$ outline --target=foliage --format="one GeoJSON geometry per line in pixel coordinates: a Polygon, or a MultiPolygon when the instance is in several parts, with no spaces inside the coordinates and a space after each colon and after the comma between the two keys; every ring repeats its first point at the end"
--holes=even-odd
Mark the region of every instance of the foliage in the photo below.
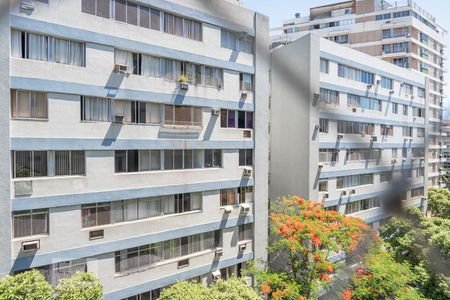
{"type": "Polygon", "coordinates": [[[450,219],[446,219],[435,217],[426,217],[417,209],[411,209],[403,216],[393,218],[385,225],[380,228],[380,235],[387,243],[388,248],[392,250],[395,259],[399,262],[408,262],[413,272],[418,275],[420,291],[425,296],[431,299],[450,299],[450,219]]]}
{"type": "Polygon", "coordinates": [[[188,78],[185,74],[181,74],[178,79],[179,82],[182,83],[186,83],[188,82],[188,78]]]}
{"type": "Polygon", "coordinates": [[[14,276],[9,276],[0,280],[0,300],[47,300],[52,298],[52,288],[45,280],[44,276],[40,272],[36,270],[32,270],[18,274],[14,276]]]}
{"type": "Polygon", "coordinates": [[[60,280],[55,290],[57,295],[55,300],[77,300],[81,299],[92,300],[99,300],[103,299],[103,289],[99,279],[95,277],[92,273],[80,272],[73,275],[72,277],[60,280]]]}
{"type": "Polygon", "coordinates": [[[395,262],[391,254],[378,248],[374,248],[365,258],[362,266],[356,268],[356,274],[352,277],[350,287],[345,290],[342,295],[342,299],[356,299],[360,300],[371,299],[404,299],[412,300],[425,299],[417,291],[414,287],[417,281],[417,277],[410,269],[408,264],[395,262]]]}
{"type": "Polygon", "coordinates": [[[184,299],[196,300],[261,300],[257,293],[250,287],[248,286],[242,278],[232,277],[227,280],[219,280],[213,284],[208,288],[199,283],[185,281],[179,282],[163,290],[159,299],[160,300],[186,300],[184,299]]]}
{"type": "Polygon", "coordinates": [[[443,188],[437,189],[433,188],[428,191],[428,209],[432,214],[432,215],[437,217],[450,219],[450,192],[447,188],[443,188]]]}
{"type": "Polygon", "coordinates": [[[356,248],[363,237],[367,226],[361,219],[347,216],[334,211],[327,211],[323,208],[323,204],[302,199],[295,197],[285,197],[273,203],[271,208],[270,227],[272,238],[268,251],[272,258],[271,267],[264,270],[252,269],[260,293],[274,299],[296,299],[309,298],[316,295],[320,286],[330,281],[330,276],[336,273],[336,263],[328,259],[333,255],[340,253],[348,253],[356,248]]]}

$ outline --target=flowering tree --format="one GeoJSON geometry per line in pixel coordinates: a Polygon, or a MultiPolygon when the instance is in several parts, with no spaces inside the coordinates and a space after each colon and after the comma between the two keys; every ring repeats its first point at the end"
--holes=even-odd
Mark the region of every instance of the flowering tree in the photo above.
{"type": "Polygon", "coordinates": [[[271,241],[268,250],[271,257],[270,267],[262,271],[252,267],[251,271],[255,276],[260,293],[274,299],[308,299],[317,294],[319,286],[330,281],[330,276],[335,274],[337,265],[330,257],[342,253],[348,253],[355,249],[365,234],[368,227],[361,219],[347,216],[334,211],[325,210],[322,203],[310,201],[295,197],[284,197],[272,204],[270,220],[271,241]]]}

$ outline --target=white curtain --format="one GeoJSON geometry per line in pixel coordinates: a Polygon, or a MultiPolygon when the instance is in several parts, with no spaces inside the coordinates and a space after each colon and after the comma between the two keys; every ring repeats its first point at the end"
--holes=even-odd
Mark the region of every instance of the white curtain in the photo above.
{"type": "Polygon", "coordinates": [[[139,171],[149,171],[150,169],[150,150],[139,150],[139,171]]]}
{"type": "Polygon", "coordinates": [[[161,123],[160,108],[161,107],[160,104],[148,103],[146,105],[146,117],[147,123],[154,124],[159,124],[161,123]]]}
{"type": "Polygon", "coordinates": [[[71,47],[70,56],[70,63],[73,65],[80,66],[84,66],[84,44],[82,43],[71,41],[70,43],[71,47]]]}
{"type": "Polygon", "coordinates": [[[115,50],[115,64],[126,65],[128,66],[128,70],[132,70],[133,64],[133,57],[132,53],[127,51],[116,49],[115,50]]]}
{"type": "Polygon", "coordinates": [[[31,96],[30,92],[26,91],[18,91],[17,94],[18,94],[17,103],[17,109],[16,114],[17,112],[17,117],[22,118],[30,118],[31,116],[31,96]]]}
{"type": "Polygon", "coordinates": [[[175,211],[174,201],[174,197],[173,195],[171,196],[165,196],[161,199],[163,199],[163,210],[165,215],[173,214],[175,211]]]}
{"type": "Polygon", "coordinates": [[[128,200],[124,202],[124,211],[125,219],[126,221],[130,221],[137,220],[138,216],[137,200],[128,200]]]}
{"type": "Polygon", "coordinates": [[[27,34],[28,38],[28,54],[29,52],[28,58],[32,59],[41,60],[47,60],[48,58],[47,39],[45,36],[29,33],[27,34]]]}
{"type": "Polygon", "coordinates": [[[161,168],[161,162],[160,157],[161,159],[161,154],[160,150],[151,150],[151,169],[154,170],[160,170],[161,168]]]}
{"type": "Polygon", "coordinates": [[[146,76],[155,77],[160,77],[160,59],[158,58],[146,55],[142,55],[142,64],[141,68],[142,72],[142,75],[146,76]]]}
{"type": "Polygon", "coordinates": [[[21,58],[22,58],[22,46],[21,33],[20,31],[12,30],[11,35],[11,53],[12,57],[21,58]]]}
{"type": "Polygon", "coordinates": [[[69,64],[71,63],[70,54],[71,42],[66,40],[58,39],[54,39],[54,58],[57,63],[69,64]]]}
{"type": "Polygon", "coordinates": [[[107,98],[88,97],[84,97],[84,120],[89,121],[103,121],[105,122],[110,121],[111,111],[111,100],[107,98]]]}

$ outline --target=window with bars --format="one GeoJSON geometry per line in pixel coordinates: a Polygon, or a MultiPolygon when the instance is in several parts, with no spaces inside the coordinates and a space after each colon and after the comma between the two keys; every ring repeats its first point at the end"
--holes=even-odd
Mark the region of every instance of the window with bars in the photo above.
{"type": "Polygon", "coordinates": [[[239,152],[239,166],[253,166],[253,150],[251,149],[240,149],[239,152]]]}
{"type": "Polygon", "coordinates": [[[39,210],[32,210],[13,212],[12,218],[13,220],[13,234],[14,238],[45,234],[49,234],[49,209],[41,209],[39,210]]]}
{"type": "Polygon", "coordinates": [[[173,105],[164,105],[164,125],[181,126],[193,126],[202,127],[202,108],[200,107],[187,106],[173,105]]]}
{"type": "Polygon", "coordinates": [[[85,151],[78,151],[73,150],[69,151],[54,151],[54,176],[80,175],[85,175],[85,151]]]}
{"type": "Polygon", "coordinates": [[[253,129],[253,112],[247,111],[221,109],[221,127],[224,128],[236,128],[249,129],[253,129]]]}
{"type": "Polygon", "coordinates": [[[16,90],[11,90],[11,119],[48,119],[48,99],[46,93],[30,91],[16,90]]]}
{"type": "Polygon", "coordinates": [[[337,123],[337,132],[343,134],[369,134],[369,135],[374,133],[375,125],[372,123],[355,122],[338,120],[337,123]]]}

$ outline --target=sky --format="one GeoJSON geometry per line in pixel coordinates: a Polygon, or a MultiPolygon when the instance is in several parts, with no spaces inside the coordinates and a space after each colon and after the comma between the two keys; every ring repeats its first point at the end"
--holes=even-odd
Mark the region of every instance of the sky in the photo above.
{"type": "MultiPolygon", "coordinates": [[[[243,2],[244,6],[256,11],[260,12],[270,17],[270,24],[271,28],[280,27],[283,21],[294,17],[294,14],[298,12],[303,16],[309,15],[309,8],[343,1],[344,0],[240,0],[243,2]]],[[[435,17],[438,24],[449,32],[450,32],[450,0],[415,0],[416,3],[435,17]]],[[[445,101],[447,109],[445,114],[450,117],[450,101],[447,97],[445,101]]],[[[450,86],[448,85],[444,87],[446,95],[450,96],[450,86]]],[[[447,47],[450,44],[450,34],[448,34],[446,40],[447,47]]],[[[450,83],[450,74],[446,72],[446,82],[450,83]]],[[[445,49],[446,56],[450,57],[450,52],[449,47],[445,49]]],[[[447,69],[450,69],[450,65],[447,59],[445,63],[447,69]]],[[[390,3],[396,2],[392,0],[390,3]]]]}

